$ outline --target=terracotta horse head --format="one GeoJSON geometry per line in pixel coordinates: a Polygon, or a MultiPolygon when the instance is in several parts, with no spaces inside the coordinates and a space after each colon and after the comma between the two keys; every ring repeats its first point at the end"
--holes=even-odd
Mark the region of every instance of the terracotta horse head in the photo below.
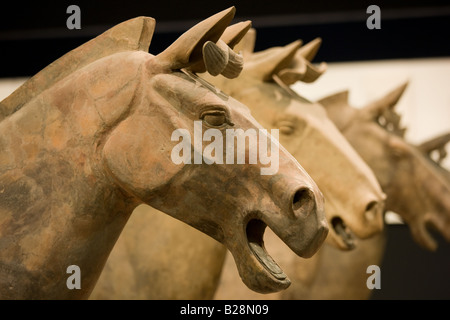
{"type": "MultiPolygon", "coordinates": [[[[373,159],[374,172],[380,177],[389,190],[388,195],[389,200],[387,209],[394,210],[410,223],[411,230],[423,230],[419,232],[413,232],[413,239],[429,250],[435,248],[434,242],[427,242],[428,234],[424,239],[422,233],[426,228],[428,219],[437,223],[441,234],[445,237],[448,230],[448,205],[450,177],[449,171],[441,165],[446,155],[445,145],[450,140],[450,134],[446,133],[424,142],[417,146],[407,142],[403,137],[405,129],[400,126],[401,117],[393,110],[406,85],[402,85],[384,97],[370,104],[373,107],[366,109],[356,109],[349,107],[347,91],[322,100],[341,128],[346,128],[346,116],[349,125],[355,128],[343,131],[354,144],[356,150],[369,160],[373,159]],[[420,182],[424,175],[429,175],[430,182],[420,182]],[[389,182],[389,175],[394,175],[395,182],[389,182]],[[395,206],[391,205],[394,201],[399,203],[395,206]],[[373,112],[378,108],[378,112],[373,112]]],[[[382,266],[385,250],[390,244],[385,233],[378,236],[361,241],[355,250],[343,253],[327,245],[321,246],[319,263],[312,265],[310,259],[300,259],[303,263],[294,271],[284,268],[291,276],[293,284],[279,295],[284,299],[369,299],[374,292],[367,285],[367,266],[374,265],[382,266]],[[313,267],[317,272],[312,282],[304,277],[304,268],[313,267]]]]}
{"type": "MultiPolygon", "coordinates": [[[[313,82],[325,71],[327,65],[321,64],[317,69],[311,62],[321,43],[317,39],[303,46],[298,41],[283,48],[274,48],[258,53],[253,52],[255,33],[248,23],[242,22],[228,27],[218,42],[205,45],[205,64],[193,66],[196,72],[204,72],[200,76],[208,81],[205,85],[215,84],[216,88],[246,100],[253,114],[269,128],[280,128],[282,141],[289,147],[289,151],[302,163],[309,166],[309,173],[319,179],[325,190],[326,212],[334,228],[327,241],[342,250],[349,250],[355,247],[355,234],[363,239],[380,231],[382,226],[381,215],[384,197],[373,173],[327,117],[323,107],[312,103],[294,93],[287,85],[296,81],[313,82]],[[220,77],[234,70],[226,62],[231,61],[241,61],[232,65],[242,66],[241,56],[235,54],[240,50],[246,59],[239,77],[220,77]],[[269,70],[266,77],[259,75],[263,70],[269,70]],[[258,62],[259,57],[265,57],[263,61],[258,62]],[[207,68],[210,75],[204,73],[207,68]]],[[[98,299],[209,299],[213,297],[222,271],[226,250],[195,230],[167,216],[158,214],[157,210],[148,206],[140,206],[131,218],[110,256],[91,298],[98,299]],[[162,229],[146,220],[150,214],[166,227],[162,229]],[[149,250],[147,244],[160,237],[165,241],[149,250]],[[147,262],[157,259],[161,262],[158,266],[147,262]],[[177,245],[180,238],[184,239],[182,244],[177,245]],[[197,262],[202,256],[202,263],[197,262]],[[188,275],[197,274],[195,278],[188,275]]],[[[273,234],[268,232],[270,252],[278,254],[277,258],[293,257],[283,244],[272,238],[273,234]]],[[[235,282],[231,285],[236,288],[240,285],[235,282]]],[[[298,272],[305,273],[305,269],[299,268],[298,272]]],[[[247,293],[249,288],[242,286],[247,293]]],[[[238,275],[236,281],[241,281],[238,275]]]]}
{"type": "Polygon", "coordinates": [[[387,194],[386,209],[398,213],[408,225],[416,242],[428,250],[436,250],[436,243],[428,228],[435,229],[450,242],[450,186],[442,172],[442,168],[438,168],[426,155],[425,149],[431,151],[430,144],[424,145],[420,148],[408,142],[404,139],[405,128],[401,127],[401,117],[395,110],[395,106],[407,87],[406,83],[390,92],[385,96],[361,108],[353,108],[348,101],[348,91],[343,91],[320,100],[321,104],[325,106],[328,114],[348,140],[372,169],[377,177],[383,190],[387,194]]]}
{"type": "MultiPolygon", "coordinates": [[[[317,183],[325,198],[325,212],[331,229],[326,240],[344,251],[354,248],[356,238],[364,239],[381,231],[383,226],[382,215],[385,197],[373,173],[328,117],[324,108],[318,103],[311,102],[293,91],[289,86],[297,81],[314,82],[326,69],[325,63],[316,66],[311,63],[322,41],[318,38],[303,46],[300,40],[282,47],[275,47],[259,52],[253,52],[256,31],[252,28],[237,46],[236,51],[241,50],[245,60],[244,68],[235,81],[222,76],[213,77],[205,73],[203,77],[213,84],[249,107],[254,117],[266,128],[276,128],[280,130],[280,142],[302,165],[317,183]]],[[[225,43],[233,44],[231,32],[226,32],[222,37],[225,43]]]]}
{"type": "MultiPolygon", "coordinates": [[[[250,114],[249,109],[234,99],[202,84],[194,74],[184,71],[202,61],[204,43],[217,41],[234,16],[234,6],[216,14],[194,26],[157,56],[147,52],[156,22],[151,18],[141,17],[124,22],[69,53],[50,65],[1,102],[3,118],[0,124],[0,296],[5,299],[49,299],[88,298],[109,254],[134,208],[144,202],[198,229],[222,243],[233,253],[244,282],[252,289],[264,292],[281,290],[289,285],[289,280],[261,246],[264,227],[269,226],[297,254],[308,257],[316,252],[326,237],[328,228],[323,211],[323,197],[316,184],[294,158],[268,134],[250,114]],[[228,130],[253,130],[259,133],[260,140],[275,144],[279,156],[278,170],[268,175],[260,174],[267,164],[209,162],[211,154],[198,138],[199,130],[213,129],[214,137],[228,130]],[[81,271],[81,289],[67,289],[67,267],[75,264],[81,271]],[[173,152],[182,137],[188,142],[188,136],[195,137],[182,157],[183,162],[173,161],[173,152]],[[196,162],[199,153],[204,155],[200,164],[196,162]]],[[[221,155],[217,147],[215,156],[227,156],[225,146],[221,155]]],[[[261,150],[268,146],[260,143],[261,150]]]]}

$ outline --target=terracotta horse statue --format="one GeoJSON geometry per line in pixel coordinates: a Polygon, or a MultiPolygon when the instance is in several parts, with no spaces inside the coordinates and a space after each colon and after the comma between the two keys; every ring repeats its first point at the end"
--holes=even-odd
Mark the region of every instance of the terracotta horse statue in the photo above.
{"type": "MultiPolygon", "coordinates": [[[[325,198],[325,210],[330,230],[326,240],[342,250],[350,250],[357,246],[359,239],[370,237],[380,232],[382,228],[382,212],[385,197],[372,171],[354,150],[327,116],[322,106],[308,101],[293,92],[285,85],[291,81],[315,81],[325,70],[324,65],[317,68],[310,63],[321,42],[316,40],[304,46],[298,41],[284,47],[277,48],[252,59],[254,31],[250,30],[242,41],[236,44],[237,25],[233,30],[227,29],[221,38],[223,51],[217,53],[217,61],[228,54],[228,49],[223,43],[243,52],[245,63],[240,76],[230,82],[226,77],[201,74],[202,78],[247,105],[257,120],[266,128],[278,128],[280,132],[280,141],[302,165],[317,183],[325,198]],[[289,64],[299,62],[300,66],[294,70],[289,64]]],[[[133,215],[111,254],[91,298],[100,299],[213,299],[226,255],[226,248],[193,229],[157,212],[149,206],[140,206],[138,214],[133,215]],[[148,241],[137,235],[146,233],[149,227],[156,230],[156,226],[148,226],[144,218],[150,214],[157,216],[165,227],[147,234],[148,241]],[[148,248],[148,243],[155,242],[154,237],[165,240],[157,247],[148,248]],[[146,262],[157,259],[162,263],[155,265],[146,262]]],[[[277,241],[270,229],[265,232],[265,245],[272,256],[282,258],[286,246],[277,241]]],[[[233,283],[235,289],[248,290],[245,286],[233,283]]],[[[229,297],[236,297],[230,290],[229,297]]]]}
{"type": "MultiPolygon", "coordinates": [[[[260,81],[264,84],[248,88],[258,91],[258,95],[242,86],[236,86],[222,77],[221,78],[233,91],[232,95],[250,107],[254,116],[266,127],[275,126],[280,127],[281,135],[280,142],[301,162],[318,184],[325,196],[325,212],[330,225],[330,232],[325,243],[337,251],[352,251],[359,247],[359,243],[377,237],[382,228],[382,213],[385,207],[380,203],[385,197],[371,170],[359,155],[353,158],[355,151],[341,134],[330,134],[339,131],[326,114],[326,110],[321,104],[308,101],[288,87],[298,81],[310,82],[321,74],[322,64],[316,67],[311,63],[321,43],[321,39],[316,39],[288,56],[289,48],[292,44],[282,47],[275,47],[256,53],[252,53],[246,61],[241,77],[248,77],[247,83],[260,81]],[[283,104],[283,98],[280,94],[274,95],[279,99],[273,99],[272,108],[264,109],[261,105],[271,100],[267,97],[273,93],[267,88],[275,84],[300,103],[287,102],[283,104]],[[362,198],[371,194],[364,179],[371,178],[372,193],[376,191],[379,197],[377,202],[366,202],[366,209],[362,210],[362,198]],[[328,134],[334,141],[333,148],[319,140],[311,131],[313,126],[322,128],[322,135],[328,134]],[[349,166],[342,160],[341,155],[354,159],[353,166],[360,169],[359,174],[349,170],[349,166]],[[326,157],[335,164],[324,165],[334,172],[319,170],[318,163],[324,163],[326,157]],[[279,65],[272,66],[271,60],[284,51],[287,58],[279,61],[279,65]],[[262,96],[259,104],[251,108],[250,93],[254,96],[262,96]],[[366,234],[357,231],[362,229],[368,231],[377,224],[379,226],[366,234]],[[311,150],[311,154],[305,154],[302,150],[311,150]],[[261,71],[273,72],[268,75],[261,71]],[[344,246],[346,242],[354,245],[344,246]],[[364,176],[361,172],[368,172],[364,176]],[[338,147],[342,152],[337,152],[338,147]],[[360,170],[367,167],[366,171],[360,170]]],[[[275,238],[265,241],[268,249],[284,268],[292,269],[296,278],[291,287],[303,286],[308,291],[308,286],[313,282],[315,277],[321,277],[319,267],[323,255],[322,249],[304,264],[302,259],[297,259],[284,249],[275,238]],[[302,267],[295,269],[290,266],[299,263],[302,267]]],[[[229,258],[227,259],[218,288],[215,294],[215,299],[280,299],[287,291],[266,295],[251,292],[237,282],[239,277],[229,258]]],[[[219,83],[213,82],[217,87],[223,87],[219,83]]]]}
{"type": "Polygon", "coordinates": [[[428,160],[424,155],[421,149],[405,140],[404,135],[406,128],[401,127],[401,116],[393,109],[407,87],[407,82],[396,88],[383,97],[362,108],[352,108],[348,103],[348,91],[325,98],[320,101],[327,108],[327,112],[350,142],[366,161],[374,171],[383,189],[387,193],[386,209],[398,213],[410,228],[414,240],[424,248],[432,251],[436,249],[436,244],[427,228],[433,228],[450,242],[450,189],[441,173],[428,160]],[[348,120],[343,120],[346,114],[348,120]],[[409,188],[404,188],[405,184],[409,188]]]}
{"type": "MultiPolygon", "coordinates": [[[[315,183],[297,161],[262,128],[242,103],[201,83],[193,73],[185,70],[202,65],[204,44],[217,41],[234,17],[235,8],[231,7],[204,20],[187,31],[159,55],[148,54],[148,49],[156,23],[153,18],[139,17],[120,24],[54,62],[1,102],[2,118],[0,125],[0,298],[5,299],[79,299],[88,298],[115,243],[133,211],[140,204],[145,203],[192,226],[225,245],[233,254],[244,281],[252,290],[271,292],[284,289],[290,284],[289,279],[264,250],[262,237],[265,227],[269,226],[296,253],[305,257],[313,256],[325,239],[328,229],[323,210],[323,196],[315,183]],[[264,141],[274,143],[279,159],[277,172],[262,174],[268,163],[210,163],[211,153],[203,152],[208,148],[193,141],[190,149],[183,149],[184,162],[176,163],[171,156],[181,137],[193,136],[208,128],[219,131],[252,129],[260,133],[259,147],[263,149],[268,146],[264,141]],[[68,288],[69,267],[76,265],[80,271],[81,288],[68,288]],[[201,164],[192,163],[199,155],[205,155],[201,164]]],[[[223,152],[214,156],[227,156],[224,148],[223,152]]]]}
{"type": "MultiPolygon", "coordinates": [[[[435,163],[427,156],[434,150],[441,150],[440,154],[444,156],[443,147],[449,138],[446,134],[417,146],[404,139],[405,128],[401,126],[401,116],[395,110],[395,106],[408,86],[406,82],[379,99],[359,108],[352,107],[348,101],[349,91],[344,91],[324,98],[319,101],[325,107],[330,117],[348,140],[372,168],[387,195],[386,210],[392,211],[400,215],[409,228],[414,241],[423,248],[430,251],[436,250],[436,243],[429,231],[435,232],[450,242],[450,182],[448,171],[438,165],[444,157],[439,157],[435,163]]],[[[284,299],[369,299],[373,290],[368,289],[366,282],[368,278],[367,269],[368,265],[378,265],[382,268],[382,259],[387,244],[385,234],[381,233],[376,237],[360,241],[359,246],[350,252],[341,252],[326,244],[319,249],[321,253],[319,267],[313,280],[300,281],[305,278],[304,271],[310,261],[303,259],[301,264],[293,260],[291,265],[284,268],[290,274],[294,285],[279,295],[284,299]]]]}

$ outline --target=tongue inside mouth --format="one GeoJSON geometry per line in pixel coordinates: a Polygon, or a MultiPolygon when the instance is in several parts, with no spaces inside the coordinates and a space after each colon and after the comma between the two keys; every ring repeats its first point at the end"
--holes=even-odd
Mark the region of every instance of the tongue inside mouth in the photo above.
{"type": "Polygon", "coordinates": [[[354,236],[350,230],[345,224],[342,219],[336,217],[332,219],[332,224],[334,229],[336,233],[342,240],[348,249],[353,249],[355,246],[354,236]]]}
{"type": "Polygon", "coordinates": [[[247,226],[247,235],[249,246],[252,252],[263,267],[273,275],[276,279],[281,280],[286,280],[287,276],[274,260],[267,252],[264,247],[263,238],[264,232],[266,225],[262,221],[258,220],[251,220],[247,226]]]}

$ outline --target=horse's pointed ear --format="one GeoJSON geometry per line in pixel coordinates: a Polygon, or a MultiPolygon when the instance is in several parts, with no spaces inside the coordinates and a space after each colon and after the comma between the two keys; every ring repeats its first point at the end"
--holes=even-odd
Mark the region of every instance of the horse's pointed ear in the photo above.
{"type": "Polygon", "coordinates": [[[428,154],[435,150],[440,150],[444,151],[445,150],[445,146],[450,142],[450,132],[447,132],[422,143],[421,144],[417,146],[420,151],[424,153],[428,154]]]}
{"type": "Polygon", "coordinates": [[[165,50],[155,57],[162,66],[169,69],[175,70],[188,67],[196,63],[202,59],[202,49],[204,44],[208,41],[217,42],[234,17],[236,9],[233,6],[214,15],[206,19],[194,26],[183,34],[165,50]]]}
{"type": "Polygon", "coordinates": [[[316,55],[322,43],[322,39],[321,38],[317,38],[304,45],[297,51],[296,56],[302,57],[303,58],[309,61],[312,61],[316,55]]]}
{"type": "Polygon", "coordinates": [[[348,90],[343,90],[345,91],[338,92],[334,94],[330,95],[319,100],[318,99],[318,103],[319,103],[326,108],[328,108],[336,106],[341,106],[345,105],[348,106],[348,102],[349,92],[348,90]]]}
{"type": "Polygon", "coordinates": [[[264,81],[270,81],[274,75],[275,75],[281,70],[289,67],[293,59],[295,54],[302,44],[302,40],[297,40],[283,47],[274,47],[252,55],[251,60],[247,62],[245,66],[246,71],[254,77],[258,78],[264,81]]]}
{"type": "Polygon", "coordinates": [[[221,37],[221,40],[225,42],[230,48],[234,49],[236,45],[242,41],[250,30],[252,25],[251,21],[247,20],[247,21],[240,22],[232,25],[227,28],[224,32],[221,37]]]}
{"type": "Polygon", "coordinates": [[[278,73],[279,78],[287,85],[291,85],[297,82],[297,81],[301,81],[305,83],[311,83],[318,79],[327,69],[327,65],[324,61],[317,67],[312,65],[309,61],[305,60],[302,62],[297,64],[291,68],[287,68],[282,70],[278,73]]]}
{"type": "Polygon", "coordinates": [[[241,41],[240,41],[236,44],[234,48],[236,52],[240,52],[243,56],[244,60],[248,60],[251,55],[253,54],[255,46],[256,40],[256,31],[254,28],[250,28],[244,36],[241,41]]]}
{"type": "Polygon", "coordinates": [[[321,38],[317,38],[303,46],[298,49],[289,67],[280,71],[278,74],[279,78],[287,85],[291,85],[298,81],[309,83],[313,82],[319,78],[327,69],[327,64],[324,62],[317,66],[314,66],[311,62],[315,56],[321,44],[321,38]]]}
{"type": "Polygon", "coordinates": [[[221,74],[229,78],[236,78],[240,73],[243,66],[243,57],[232,50],[235,45],[239,43],[251,27],[251,21],[243,21],[245,22],[240,22],[228,27],[227,28],[222,35],[216,45],[211,41],[206,42],[203,47],[203,60],[198,61],[197,63],[189,67],[190,71],[197,73],[203,73],[207,71],[214,76],[221,74]],[[220,63],[217,63],[216,58],[221,59],[220,63]]]}
{"type": "Polygon", "coordinates": [[[328,116],[339,130],[343,130],[352,120],[357,109],[351,107],[349,103],[349,90],[345,90],[328,96],[317,101],[317,102],[323,106],[326,111],[328,116]]]}
{"type": "Polygon", "coordinates": [[[372,102],[362,108],[363,112],[369,113],[375,116],[380,114],[389,109],[393,109],[400,99],[407,87],[408,82],[406,82],[396,88],[383,97],[372,102]]]}

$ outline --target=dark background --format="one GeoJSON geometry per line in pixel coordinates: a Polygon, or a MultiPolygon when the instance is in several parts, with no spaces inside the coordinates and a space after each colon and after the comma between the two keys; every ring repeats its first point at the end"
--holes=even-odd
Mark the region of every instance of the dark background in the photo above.
{"type": "Polygon", "coordinates": [[[65,53],[98,35],[113,26],[128,19],[143,15],[155,18],[157,23],[150,50],[154,54],[161,52],[181,34],[196,23],[222,10],[234,5],[237,10],[234,22],[250,19],[258,32],[256,50],[289,43],[297,39],[307,42],[319,36],[323,38],[323,44],[316,58],[319,61],[331,62],[382,59],[450,56],[450,44],[447,33],[450,29],[450,1],[417,1],[413,0],[369,1],[354,0],[350,1],[315,0],[301,1],[283,0],[237,1],[151,0],[139,1],[131,0],[125,1],[109,0],[107,1],[54,1],[50,4],[45,1],[8,1],[8,5],[0,7],[0,77],[23,76],[31,76],[65,53]],[[65,22],[69,16],[65,11],[70,4],[77,4],[81,10],[81,30],[68,30],[65,22]],[[369,30],[366,26],[366,21],[369,16],[366,11],[369,4],[376,4],[381,8],[381,30],[369,30]]]}
{"type": "MultiPolygon", "coordinates": [[[[444,1],[338,1],[289,1],[285,0],[267,1],[195,1],[191,0],[127,1],[108,0],[104,1],[59,1],[50,3],[43,1],[11,1],[0,6],[0,77],[14,77],[31,76],[64,54],[122,21],[142,15],[155,18],[157,23],[150,50],[154,54],[161,52],[186,30],[198,22],[233,5],[237,8],[234,22],[250,19],[257,30],[256,50],[287,44],[297,39],[307,42],[321,36],[323,43],[315,60],[329,62],[440,57],[450,57],[450,1],[444,1]],[[67,15],[66,10],[70,4],[77,4],[81,10],[81,30],[69,30],[66,26],[67,15]],[[377,4],[381,10],[381,30],[369,30],[366,26],[367,15],[366,10],[370,4],[377,4]]],[[[450,245],[437,235],[440,244],[437,252],[428,252],[414,243],[406,226],[402,225],[387,225],[388,244],[381,271],[382,290],[374,290],[372,299],[450,299],[450,245]]]]}

